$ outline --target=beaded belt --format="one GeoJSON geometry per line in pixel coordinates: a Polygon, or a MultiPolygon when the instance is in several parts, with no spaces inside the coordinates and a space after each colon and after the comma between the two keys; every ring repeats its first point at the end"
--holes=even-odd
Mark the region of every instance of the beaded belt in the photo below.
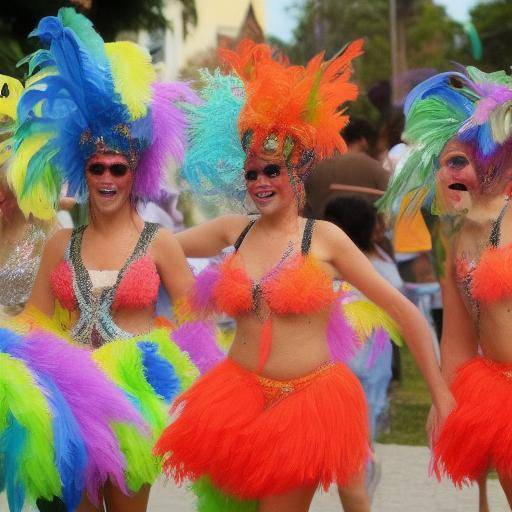
{"type": "Polygon", "coordinates": [[[274,405],[277,402],[282,400],[293,393],[298,391],[304,388],[310,384],[318,377],[326,372],[335,366],[335,362],[329,361],[316,368],[313,372],[299,378],[288,380],[275,380],[260,376],[257,377],[262,389],[267,407],[274,405]]]}

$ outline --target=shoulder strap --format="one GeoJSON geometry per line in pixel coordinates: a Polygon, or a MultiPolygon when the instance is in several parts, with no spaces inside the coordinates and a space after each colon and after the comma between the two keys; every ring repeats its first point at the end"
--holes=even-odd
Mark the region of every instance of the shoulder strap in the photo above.
{"type": "Polygon", "coordinates": [[[303,235],[301,246],[301,251],[302,255],[306,255],[309,253],[312,239],[313,232],[315,221],[316,220],[312,218],[308,218],[305,225],[303,235]]]}
{"type": "Polygon", "coordinates": [[[158,223],[145,222],[138,241],[135,247],[131,258],[129,258],[131,262],[136,259],[145,254],[149,246],[153,240],[160,227],[158,223]]]}
{"type": "Polygon", "coordinates": [[[238,250],[246,236],[255,223],[257,221],[255,220],[251,220],[246,226],[237,239],[234,244],[235,251],[239,251],[238,250]]]}
{"type": "Polygon", "coordinates": [[[498,247],[500,243],[501,235],[501,228],[502,222],[508,207],[510,201],[507,199],[505,204],[500,212],[499,216],[493,223],[491,233],[489,239],[489,244],[494,247],[498,247]]]}

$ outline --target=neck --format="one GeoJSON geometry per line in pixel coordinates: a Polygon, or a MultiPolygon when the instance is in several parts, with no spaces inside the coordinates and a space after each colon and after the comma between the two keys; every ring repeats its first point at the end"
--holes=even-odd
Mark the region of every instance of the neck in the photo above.
{"type": "Polygon", "coordinates": [[[263,214],[258,222],[269,231],[282,232],[289,232],[296,228],[299,217],[297,208],[295,204],[290,204],[287,208],[271,214],[263,214]]]}
{"type": "Polygon", "coordinates": [[[477,199],[472,201],[471,207],[467,215],[467,218],[474,221],[483,221],[492,220],[496,218],[506,203],[506,195],[501,195],[493,196],[482,195],[477,199]]]}
{"type": "Polygon", "coordinates": [[[21,211],[19,209],[14,212],[8,217],[0,217],[0,230],[3,234],[16,232],[23,228],[27,224],[27,220],[21,211]]]}
{"type": "Polygon", "coordinates": [[[130,204],[127,205],[114,213],[110,214],[101,214],[97,212],[96,213],[90,204],[90,217],[89,226],[91,227],[96,231],[102,234],[107,235],[125,230],[127,225],[137,225],[137,217],[136,209],[130,204]]]}

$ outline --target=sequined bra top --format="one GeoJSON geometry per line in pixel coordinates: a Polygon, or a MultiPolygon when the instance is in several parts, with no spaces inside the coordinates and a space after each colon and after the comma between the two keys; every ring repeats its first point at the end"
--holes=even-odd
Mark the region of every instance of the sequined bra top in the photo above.
{"type": "Polygon", "coordinates": [[[157,224],[145,223],[143,229],[132,253],[118,273],[113,284],[94,288],[89,270],[85,268],[81,256],[83,235],[86,225],[73,230],[66,255],[51,273],[50,280],[53,293],[63,307],[70,311],[79,310],[78,320],[72,330],[71,335],[76,341],[97,347],[116,338],[127,338],[133,336],[116,325],[110,312],[120,309],[141,309],[151,306],[156,302],[160,281],[156,266],[147,250],[159,228],[157,224]]]}
{"type": "Polygon", "coordinates": [[[47,236],[47,231],[35,224],[29,223],[26,232],[21,241],[14,246],[0,266],[0,306],[13,307],[21,307],[28,300],[36,275],[40,262],[42,248],[47,236]]]}
{"type": "Polygon", "coordinates": [[[201,308],[212,308],[217,311],[233,316],[257,310],[263,300],[273,314],[300,314],[317,312],[326,308],[335,300],[336,294],[333,290],[332,279],[322,268],[317,260],[309,254],[314,221],[308,218],[304,231],[300,254],[285,258],[258,282],[253,281],[241,265],[238,249],[256,221],[251,221],[234,244],[235,251],[223,259],[220,264],[209,266],[197,276],[196,291],[193,302],[201,308]]]}
{"type": "Polygon", "coordinates": [[[333,280],[310,253],[310,248],[314,225],[314,219],[308,219],[305,226],[300,253],[283,258],[281,262],[258,282],[253,281],[242,266],[238,251],[246,235],[256,222],[251,220],[234,245],[235,251],[226,257],[219,263],[210,265],[197,276],[192,302],[192,306],[199,310],[223,313],[234,317],[252,312],[256,314],[262,323],[262,330],[260,342],[260,357],[257,370],[262,369],[270,353],[272,337],[272,315],[307,314],[323,311],[331,311],[327,337],[338,338],[334,345],[346,344],[338,335],[338,329],[341,312],[341,307],[332,307],[341,295],[333,290],[333,280]],[[261,314],[267,307],[268,314],[261,314]]]}
{"type": "Polygon", "coordinates": [[[510,200],[506,203],[492,227],[488,245],[482,253],[477,263],[462,256],[456,260],[456,272],[457,280],[468,296],[479,303],[488,304],[508,298],[512,298],[512,243],[500,247],[502,222],[510,200]]]}

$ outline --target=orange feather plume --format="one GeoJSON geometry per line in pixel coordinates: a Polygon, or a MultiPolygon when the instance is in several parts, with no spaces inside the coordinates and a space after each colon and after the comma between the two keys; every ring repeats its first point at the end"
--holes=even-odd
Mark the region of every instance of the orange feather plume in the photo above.
{"type": "Polygon", "coordinates": [[[363,53],[363,40],[359,39],[350,44],[339,55],[326,62],[323,53],[316,56],[305,66],[290,66],[284,57],[273,58],[271,48],[264,44],[257,44],[249,40],[243,40],[239,45],[236,52],[225,50],[221,51],[221,57],[243,81],[246,94],[246,103],[239,117],[239,130],[242,137],[249,131],[251,135],[249,152],[278,152],[295,164],[299,161],[303,151],[311,149],[319,160],[328,157],[336,150],[342,153],[347,150],[339,131],[348,123],[348,117],[344,114],[343,105],[348,101],[354,101],[358,94],[358,87],[349,81],[352,74],[351,61],[363,53]],[[277,143],[273,147],[264,144],[271,134],[277,143]]]}

